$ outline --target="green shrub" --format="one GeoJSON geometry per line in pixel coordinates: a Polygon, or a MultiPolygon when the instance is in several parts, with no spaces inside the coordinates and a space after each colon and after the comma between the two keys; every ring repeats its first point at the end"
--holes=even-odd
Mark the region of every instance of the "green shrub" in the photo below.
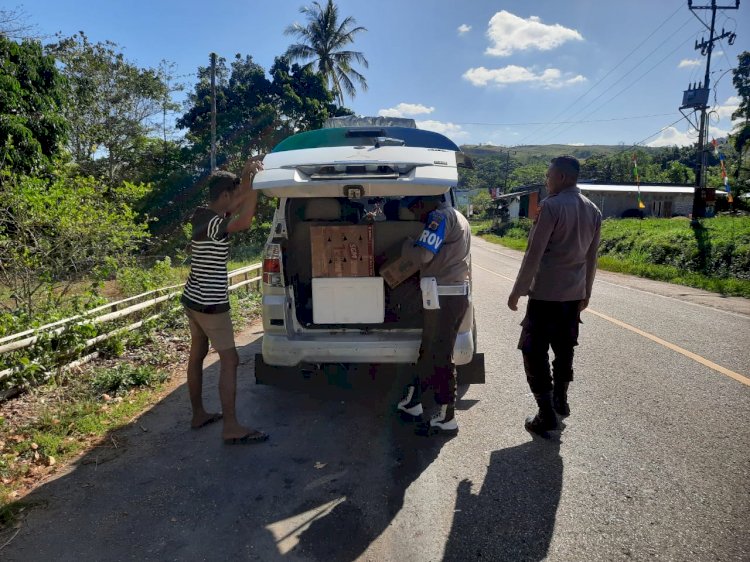
{"type": "Polygon", "coordinates": [[[154,386],[154,385],[165,381],[167,377],[166,373],[157,370],[151,366],[143,366],[135,367],[131,365],[121,365],[116,367],[99,371],[93,381],[93,385],[96,390],[103,393],[114,394],[121,394],[134,387],[154,386]]]}
{"type": "Polygon", "coordinates": [[[179,272],[172,267],[171,257],[167,256],[156,262],[153,267],[149,268],[137,267],[124,267],[117,272],[117,283],[122,293],[128,296],[135,295],[162,287],[178,283],[179,272]]]}
{"type": "Polygon", "coordinates": [[[499,223],[494,226],[493,227],[490,232],[497,236],[513,238],[527,238],[530,230],[533,225],[533,221],[527,218],[520,218],[504,223],[499,223]]]}
{"type": "MultiPolygon", "coordinates": [[[[603,221],[599,253],[599,268],[700,288],[724,294],[750,297],[750,217],[723,216],[702,221],[696,228],[686,219],[607,219],[603,221]]],[[[526,218],[499,225],[493,230],[493,234],[484,236],[487,240],[524,251],[526,245],[526,237],[532,223],[526,218]]]]}

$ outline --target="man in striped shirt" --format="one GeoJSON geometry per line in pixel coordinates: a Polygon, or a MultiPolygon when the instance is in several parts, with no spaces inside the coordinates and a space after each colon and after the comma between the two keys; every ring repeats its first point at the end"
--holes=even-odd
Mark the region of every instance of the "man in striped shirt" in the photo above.
{"type": "Polygon", "coordinates": [[[267,440],[268,434],[243,426],[238,422],[235,409],[237,368],[239,363],[229,309],[227,266],[229,254],[229,236],[233,233],[249,229],[257,207],[257,193],[252,190],[252,178],[263,167],[258,157],[247,160],[240,178],[228,172],[220,171],[212,174],[208,181],[209,205],[196,210],[192,218],[191,253],[192,257],[190,271],[182,297],[191,332],[191,348],[187,372],[188,385],[193,414],[191,426],[196,429],[223,418],[223,439],[228,444],[261,442],[267,440]],[[219,355],[220,361],[219,392],[223,413],[209,413],[204,409],[202,397],[203,362],[208,352],[210,342],[219,355]]]}

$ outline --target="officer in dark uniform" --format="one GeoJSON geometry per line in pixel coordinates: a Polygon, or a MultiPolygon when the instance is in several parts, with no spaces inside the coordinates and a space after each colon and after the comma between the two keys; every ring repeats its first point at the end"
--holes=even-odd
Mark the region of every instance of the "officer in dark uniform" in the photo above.
{"type": "Polygon", "coordinates": [[[460,326],[469,306],[469,294],[471,230],[467,219],[457,210],[445,202],[442,196],[428,197],[407,197],[401,203],[410,209],[426,226],[416,241],[409,239],[404,243],[402,254],[410,257],[421,264],[420,275],[424,302],[422,339],[415,376],[405,391],[404,397],[397,406],[398,410],[416,419],[421,419],[423,412],[421,394],[428,388],[434,389],[438,411],[427,423],[418,428],[418,432],[435,433],[455,433],[459,430],[455,417],[456,377],[452,354],[460,326]]]}
{"type": "Polygon", "coordinates": [[[528,431],[540,434],[561,428],[556,413],[566,417],[570,412],[567,396],[569,384],[573,379],[573,356],[579,332],[580,312],[588,306],[594,280],[601,223],[601,212],[577,187],[579,164],[575,157],[563,156],[552,160],[547,173],[547,188],[550,195],[541,202],[541,209],[529,234],[527,249],[514,286],[508,300],[509,309],[516,311],[519,297],[528,295],[529,299],[518,348],[522,351],[527,381],[539,407],[538,413],[526,420],[525,426],[528,431]],[[555,354],[551,378],[548,352],[550,346],[555,354]]]}

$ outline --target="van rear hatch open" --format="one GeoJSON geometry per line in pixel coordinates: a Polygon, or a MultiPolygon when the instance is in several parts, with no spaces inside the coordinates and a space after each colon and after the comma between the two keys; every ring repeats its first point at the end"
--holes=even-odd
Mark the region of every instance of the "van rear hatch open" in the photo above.
{"type": "Polygon", "coordinates": [[[373,269],[363,268],[355,271],[346,263],[341,276],[358,275],[354,279],[365,279],[379,278],[380,268],[387,262],[399,256],[401,243],[408,237],[417,238],[425,226],[400,204],[401,197],[352,199],[340,198],[306,198],[287,198],[284,209],[288,238],[280,243],[283,258],[284,284],[293,290],[297,320],[302,327],[308,329],[416,329],[422,326],[422,307],[418,276],[415,275],[393,288],[382,282],[372,290],[382,291],[384,313],[381,321],[362,323],[316,323],[316,318],[327,318],[338,315],[322,314],[315,307],[332,306],[330,300],[315,299],[315,280],[331,278],[337,273],[320,273],[313,263],[318,263],[320,256],[312,256],[317,250],[313,242],[318,232],[344,227],[346,232],[366,230],[371,238],[373,269]]]}

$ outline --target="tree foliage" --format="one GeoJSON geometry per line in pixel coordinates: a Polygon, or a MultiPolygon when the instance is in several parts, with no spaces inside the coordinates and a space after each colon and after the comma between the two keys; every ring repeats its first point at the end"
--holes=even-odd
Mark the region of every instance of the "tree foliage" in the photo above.
{"type": "Polygon", "coordinates": [[[750,52],[745,51],[738,56],[738,65],[733,71],[733,83],[740,99],[739,108],[733,113],[732,118],[738,121],[734,128],[733,135],[733,145],[738,154],[737,164],[733,173],[736,191],[741,192],[747,191],[750,187],[750,169],[742,166],[747,152],[750,147],[750,52]]]}
{"type": "Polygon", "coordinates": [[[74,159],[83,172],[116,184],[133,175],[131,165],[136,158],[143,139],[157,129],[153,119],[162,113],[168,88],[158,70],[139,68],[126,60],[116,44],[109,41],[91,43],[84,32],[62,39],[47,48],[61,63],[61,70],[66,79],[66,93],[65,116],[70,127],[69,148],[74,159]]]}
{"type": "MultiPolygon", "coordinates": [[[[268,73],[250,57],[237,54],[230,64],[222,57],[217,58],[216,72],[217,140],[217,166],[238,173],[248,156],[269,151],[284,138],[297,132],[320,127],[328,117],[349,113],[347,109],[337,106],[323,78],[311,70],[292,64],[284,57],[277,58],[268,73]]],[[[150,178],[142,176],[142,181],[153,181],[156,187],[143,206],[155,210],[158,221],[152,224],[152,232],[164,237],[180,231],[182,223],[205,197],[204,183],[209,173],[209,160],[211,136],[211,104],[210,67],[200,67],[198,71],[198,79],[188,96],[185,113],[177,120],[177,126],[186,130],[184,145],[173,144],[169,149],[174,164],[165,168],[172,171],[166,175],[159,173],[158,162],[159,152],[156,143],[145,153],[149,158],[145,166],[157,173],[150,178]]],[[[257,223],[271,219],[274,202],[261,196],[257,223]]]]}
{"type": "MultiPolygon", "coordinates": [[[[237,162],[251,154],[271,150],[273,140],[269,134],[274,124],[275,110],[270,101],[271,81],[265,76],[265,70],[250,57],[237,54],[229,67],[225,58],[218,58],[216,67],[217,151],[217,161],[237,162]]],[[[199,67],[198,72],[198,81],[188,97],[188,110],[177,122],[178,128],[187,129],[186,137],[196,153],[207,159],[210,150],[211,134],[211,67],[199,67]]]]}
{"type": "Polygon", "coordinates": [[[365,31],[364,27],[356,25],[356,20],[350,16],[340,21],[337,5],[331,0],[327,0],[325,7],[316,1],[312,5],[300,8],[300,13],[306,16],[307,25],[296,23],[285,29],[285,34],[296,37],[300,42],[290,45],[286,54],[291,61],[308,61],[305,68],[316,67],[318,72],[326,79],[330,88],[334,93],[340,105],[344,104],[344,93],[353,99],[356,93],[355,81],[363,91],[368,89],[366,78],[352,67],[355,61],[366,69],[370,65],[362,52],[345,49],[355,41],[355,36],[365,31]]]}
{"type": "Polygon", "coordinates": [[[124,191],[118,194],[119,201],[112,201],[102,196],[104,187],[92,178],[72,177],[60,174],[51,180],[22,176],[7,178],[0,186],[0,196],[4,203],[0,210],[0,284],[9,290],[13,310],[29,315],[60,304],[73,284],[82,280],[94,278],[118,267],[136,248],[139,240],[146,236],[146,226],[138,221],[128,202],[139,195],[137,186],[125,184],[124,191]]]}
{"type": "Polygon", "coordinates": [[[39,42],[28,40],[18,43],[0,35],[0,168],[5,167],[17,173],[26,173],[39,170],[53,156],[58,153],[65,138],[66,122],[63,111],[63,82],[55,66],[54,58],[44,54],[39,42]]]}

